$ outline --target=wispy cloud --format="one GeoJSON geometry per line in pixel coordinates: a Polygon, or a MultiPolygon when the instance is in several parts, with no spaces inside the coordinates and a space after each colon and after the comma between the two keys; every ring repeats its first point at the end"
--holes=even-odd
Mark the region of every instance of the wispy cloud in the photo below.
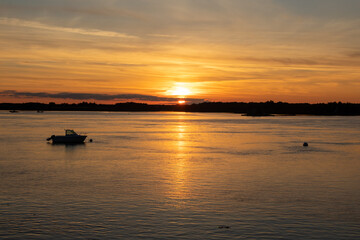
{"type": "Polygon", "coordinates": [[[350,57],[353,58],[360,58],[360,51],[355,51],[357,52],[353,52],[347,55],[350,57]]]}
{"type": "MultiPolygon", "coordinates": [[[[108,94],[86,93],[78,93],[64,92],[58,93],[36,92],[22,92],[10,90],[0,91],[0,96],[7,96],[24,98],[31,97],[46,98],[61,99],[84,100],[97,100],[101,101],[120,100],[118,101],[129,100],[149,101],[156,102],[177,102],[179,98],[171,97],[162,97],[150,95],[136,94],[113,94],[115,95],[108,94]]],[[[192,98],[186,98],[186,101],[193,103],[198,103],[204,101],[204,99],[192,98]]]]}
{"type": "Polygon", "coordinates": [[[149,34],[147,35],[151,37],[164,38],[176,38],[179,37],[175,35],[161,34],[149,34]]]}
{"type": "Polygon", "coordinates": [[[248,57],[238,58],[238,60],[249,62],[269,64],[279,64],[289,66],[310,66],[312,67],[320,65],[327,66],[358,66],[359,62],[354,59],[350,58],[356,58],[360,56],[358,52],[354,52],[347,56],[329,57],[328,56],[324,57],[320,57],[318,56],[310,58],[311,57],[305,58],[301,57],[295,58],[297,57],[271,57],[267,58],[253,57],[248,57]]]}
{"type": "Polygon", "coordinates": [[[6,18],[2,17],[4,18],[0,18],[0,24],[11,26],[21,27],[34,28],[47,30],[54,31],[58,31],[62,32],[78,34],[95,36],[106,37],[113,37],[122,38],[135,39],[139,38],[137,36],[129,35],[128,34],[111,31],[106,31],[95,29],[76,28],[62,27],[50,25],[34,21],[28,21],[15,18],[6,18]]]}

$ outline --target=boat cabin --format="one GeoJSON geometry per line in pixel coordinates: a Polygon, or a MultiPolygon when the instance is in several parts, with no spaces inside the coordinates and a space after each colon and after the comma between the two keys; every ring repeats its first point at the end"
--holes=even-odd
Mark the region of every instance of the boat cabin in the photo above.
{"type": "Polygon", "coordinates": [[[74,130],[66,129],[65,132],[66,137],[67,136],[71,136],[78,135],[74,130]]]}

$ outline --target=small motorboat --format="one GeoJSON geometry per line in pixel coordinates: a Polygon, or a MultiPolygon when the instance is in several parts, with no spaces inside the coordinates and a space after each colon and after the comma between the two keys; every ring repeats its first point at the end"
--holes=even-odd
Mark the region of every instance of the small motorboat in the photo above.
{"type": "Polygon", "coordinates": [[[48,141],[52,140],[52,143],[56,144],[56,143],[75,144],[79,143],[83,143],[87,136],[78,134],[73,130],[69,129],[65,129],[65,136],[60,136],[52,135],[51,137],[47,138],[47,142],[48,141]]]}

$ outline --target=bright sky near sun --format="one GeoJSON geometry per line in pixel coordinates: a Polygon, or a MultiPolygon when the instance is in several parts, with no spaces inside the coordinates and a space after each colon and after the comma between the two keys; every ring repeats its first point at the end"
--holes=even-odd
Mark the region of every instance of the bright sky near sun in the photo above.
{"type": "Polygon", "coordinates": [[[327,102],[331,101],[360,102],[360,1],[354,0],[139,0],[0,0],[0,102],[54,101],[63,102],[95,101],[112,103],[124,101],[133,101],[155,103],[178,103],[179,98],[187,98],[186,102],[217,101],[245,101],[327,102]]]}

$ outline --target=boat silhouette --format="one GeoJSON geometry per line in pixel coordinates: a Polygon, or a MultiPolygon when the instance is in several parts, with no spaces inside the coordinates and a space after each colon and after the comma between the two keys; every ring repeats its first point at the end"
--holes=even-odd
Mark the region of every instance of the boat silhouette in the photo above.
{"type": "Polygon", "coordinates": [[[73,130],[69,129],[65,129],[65,135],[52,135],[51,137],[47,138],[47,142],[48,141],[52,140],[52,143],[56,144],[56,143],[75,144],[79,143],[83,143],[87,136],[78,134],[73,130]]]}

